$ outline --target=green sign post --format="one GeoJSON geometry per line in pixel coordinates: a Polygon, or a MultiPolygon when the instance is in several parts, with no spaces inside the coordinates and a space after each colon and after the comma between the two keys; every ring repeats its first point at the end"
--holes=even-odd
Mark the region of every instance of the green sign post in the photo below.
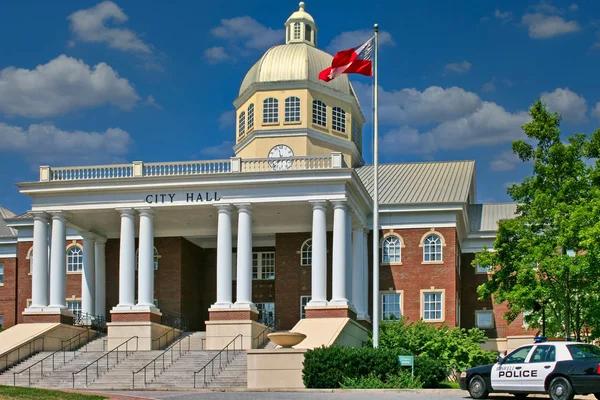
{"type": "Polygon", "coordinates": [[[399,356],[398,358],[398,362],[401,367],[406,366],[410,366],[412,375],[414,378],[414,356],[399,356]]]}

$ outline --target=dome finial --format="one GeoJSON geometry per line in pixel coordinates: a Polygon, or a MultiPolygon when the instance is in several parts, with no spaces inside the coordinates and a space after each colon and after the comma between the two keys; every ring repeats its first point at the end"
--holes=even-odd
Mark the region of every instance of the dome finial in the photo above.
{"type": "Polygon", "coordinates": [[[304,11],[305,7],[305,4],[302,0],[300,3],[299,1],[299,9],[300,11],[304,11]]]}

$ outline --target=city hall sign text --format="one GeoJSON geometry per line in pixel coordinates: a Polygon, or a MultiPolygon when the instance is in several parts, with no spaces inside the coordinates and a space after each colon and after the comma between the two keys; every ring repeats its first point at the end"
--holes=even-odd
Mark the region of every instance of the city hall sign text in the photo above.
{"type": "Polygon", "coordinates": [[[203,202],[209,202],[221,200],[218,192],[189,192],[184,194],[171,193],[167,193],[149,194],[145,196],[145,200],[148,204],[167,203],[171,203],[183,201],[190,203],[203,202]]]}

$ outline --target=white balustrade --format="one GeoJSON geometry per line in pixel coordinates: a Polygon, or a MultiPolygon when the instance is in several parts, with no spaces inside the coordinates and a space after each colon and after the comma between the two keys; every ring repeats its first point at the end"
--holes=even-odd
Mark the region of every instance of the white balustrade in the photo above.
{"type": "Polygon", "coordinates": [[[126,178],[133,176],[133,168],[132,164],[114,164],[116,165],[93,166],[71,167],[52,168],[50,176],[52,181],[84,180],[101,179],[126,178]]]}
{"type": "Polygon", "coordinates": [[[200,161],[180,162],[158,163],[145,163],[143,167],[143,176],[163,176],[186,175],[191,175],[214,174],[230,172],[230,160],[215,160],[213,161],[200,161]]]}

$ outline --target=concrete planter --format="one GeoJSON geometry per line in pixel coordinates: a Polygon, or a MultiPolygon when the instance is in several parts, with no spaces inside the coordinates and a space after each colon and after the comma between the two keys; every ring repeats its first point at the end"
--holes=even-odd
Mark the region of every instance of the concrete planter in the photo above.
{"type": "Polygon", "coordinates": [[[287,332],[276,332],[268,334],[267,337],[271,340],[277,345],[281,346],[283,348],[290,348],[302,342],[306,337],[306,335],[301,333],[293,332],[285,331],[287,332]]]}

